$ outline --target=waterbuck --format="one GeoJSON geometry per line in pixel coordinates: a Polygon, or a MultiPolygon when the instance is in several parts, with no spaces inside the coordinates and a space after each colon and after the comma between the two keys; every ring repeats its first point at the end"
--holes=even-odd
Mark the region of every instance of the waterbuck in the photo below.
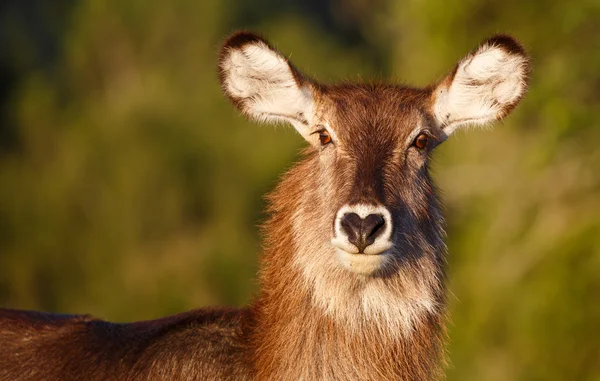
{"type": "Polygon", "coordinates": [[[0,309],[0,380],[433,380],[443,378],[445,319],[445,263],[444,224],[437,190],[427,170],[431,151],[463,125],[481,125],[501,119],[515,107],[526,91],[529,63],[523,48],[512,37],[501,35],[490,38],[457,63],[453,71],[439,83],[420,89],[386,83],[322,85],[301,74],[287,59],[260,36],[240,31],[226,40],[219,54],[218,67],[222,89],[235,106],[250,119],[267,122],[289,122],[309,144],[301,161],[286,173],[269,198],[269,218],[264,227],[264,252],[261,260],[260,291],[248,308],[236,309],[202,309],[158,320],[125,324],[109,323],[86,316],[68,316],[0,309]]]}

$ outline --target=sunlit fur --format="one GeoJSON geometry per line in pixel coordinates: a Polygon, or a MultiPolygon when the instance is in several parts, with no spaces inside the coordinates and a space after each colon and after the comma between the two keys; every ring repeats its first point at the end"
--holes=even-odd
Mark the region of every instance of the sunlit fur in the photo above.
{"type": "MultiPolygon", "coordinates": [[[[445,306],[444,277],[445,252],[443,222],[436,189],[428,173],[429,153],[459,126],[468,122],[476,124],[501,118],[518,102],[526,87],[528,61],[517,42],[505,35],[487,41],[459,63],[453,73],[438,85],[423,90],[384,84],[351,84],[327,86],[307,80],[282,57],[280,71],[293,73],[295,84],[286,83],[286,93],[296,90],[297,97],[310,91],[313,104],[308,107],[302,102],[303,115],[307,124],[293,124],[311,145],[304,159],[285,176],[271,197],[271,218],[265,227],[265,250],[262,261],[261,293],[255,306],[255,319],[250,329],[255,369],[259,378],[280,377],[284,379],[379,379],[432,380],[441,375],[445,306]],[[341,210],[355,204],[390,210],[392,220],[391,249],[387,250],[378,271],[350,271],[344,260],[355,251],[340,243],[336,226],[341,210]],[[415,137],[423,131],[430,135],[430,143],[423,151],[411,145],[415,137]],[[312,133],[326,127],[334,143],[322,146],[312,133]]],[[[224,91],[244,113],[251,113],[256,97],[240,99],[228,89],[228,70],[221,66],[224,91]]],[[[256,36],[242,34],[232,38],[222,57],[256,44],[256,36]]],[[[263,55],[278,54],[272,47],[259,41],[259,46],[270,51],[263,55]]]]}
{"type": "Polygon", "coordinates": [[[263,260],[261,311],[266,310],[258,321],[261,329],[256,329],[256,340],[261,344],[257,356],[259,374],[286,374],[291,378],[318,379],[364,379],[376,373],[389,379],[433,379],[439,370],[442,350],[444,303],[443,289],[444,247],[442,221],[434,188],[426,168],[427,154],[404,144],[416,123],[424,123],[420,107],[428,98],[424,91],[386,85],[344,85],[326,89],[322,96],[320,119],[326,119],[338,136],[337,146],[309,150],[305,159],[285,177],[271,198],[273,217],[266,226],[267,245],[263,260]],[[390,263],[378,273],[366,277],[349,271],[341,264],[331,243],[336,215],[343,205],[365,203],[382,205],[392,212],[393,231],[390,263]],[[285,357],[275,355],[276,348],[284,348],[285,357]],[[291,337],[283,332],[296,332],[291,337]]]}
{"type": "Polygon", "coordinates": [[[323,85],[304,77],[287,59],[259,36],[242,31],[227,39],[219,55],[219,74],[223,91],[240,111],[254,120],[291,123],[309,143],[302,159],[284,177],[268,199],[270,217],[263,227],[264,246],[259,277],[260,291],[249,307],[237,310],[203,309],[152,321],[118,325],[83,316],[62,316],[0,309],[0,380],[207,380],[395,380],[428,381],[443,378],[445,322],[445,233],[438,193],[428,171],[430,152],[463,123],[479,124],[503,118],[518,102],[527,88],[528,60],[518,42],[507,36],[492,37],[459,63],[453,72],[442,81],[423,90],[383,83],[323,85]],[[360,215],[383,210],[389,226],[370,250],[385,255],[381,261],[371,258],[364,261],[351,256],[359,253],[339,240],[336,219],[351,207],[360,215]],[[333,142],[322,146],[316,132],[328,129],[333,142]],[[419,134],[428,135],[428,144],[419,148],[412,143],[419,134]]]}

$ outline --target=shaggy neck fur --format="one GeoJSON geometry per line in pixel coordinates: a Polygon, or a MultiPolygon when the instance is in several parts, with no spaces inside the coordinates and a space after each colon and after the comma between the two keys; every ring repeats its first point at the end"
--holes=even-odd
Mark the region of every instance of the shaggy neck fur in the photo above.
{"type": "MultiPolygon", "coordinates": [[[[325,380],[435,380],[441,376],[444,313],[443,270],[433,275],[431,283],[416,279],[419,274],[417,267],[428,268],[426,264],[416,259],[393,275],[379,279],[362,278],[326,260],[336,261],[335,256],[319,247],[326,241],[315,236],[320,230],[322,236],[327,237],[331,227],[325,222],[320,226],[314,222],[322,220],[311,216],[326,205],[318,196],[318,159],[313,154],[291,170],[270,197],[271,217],[264,230],[268,232],[260,276],[261,293],[253,307],[253,317],[246,329],[252,354],[256,379],[325,380]],[[326,266],[315,272],[331,276],[318,279],[311,275],[311,262],[316,266],[326,266]],[[321,295],[325,291],[330,297],[321,295]]],[[[444,251],[443,243],[434,249],[444,251]]],[[[424,254],[421,260],[428,260],[424,254]]]]}

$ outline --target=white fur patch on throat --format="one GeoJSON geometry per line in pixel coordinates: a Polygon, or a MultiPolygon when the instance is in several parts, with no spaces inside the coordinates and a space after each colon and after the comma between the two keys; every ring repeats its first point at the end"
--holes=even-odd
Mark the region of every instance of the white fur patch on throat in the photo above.
{"type": "Polygon", "coordinates": [[[366,328],[374,328],[385,331],[390,337],[409,337],[421,322],[423,317],[427,314],[436,312],[437,306],[433,298],[432,291],[428,285],[407,274],[397,274],[405,279],[393,281],[387,281],[383,278],[365,277],[358,276],[353,279],[347,276],[355,274],[341,274],[329,272],[308,275],[313,289],[313,303],[331,317],[356,333],[366,328]]]}

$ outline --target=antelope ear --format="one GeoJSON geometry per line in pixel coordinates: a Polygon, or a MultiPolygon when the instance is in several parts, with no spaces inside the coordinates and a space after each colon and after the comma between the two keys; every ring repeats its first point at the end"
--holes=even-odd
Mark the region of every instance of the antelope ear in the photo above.
{"type": "Polygon", "coordinates": [[[225,42],[220,52],[218,65],[221,85],[224,92],[236,107],[251,119],[268,122],[278,122],[285,121],[290,122],[306,139],[310,131],[310,127],[314,114],[314,86],[297,71],[284,56],[263,39],[255,34],[247,32],[238,32],[229,37],[225,42]]]}
{"type": "Polygon", "coordinates": [[[432,94],[432,108],[433,114],[447,136],[459,127],[466,124],[481,125],[501,119],[509,113],[518,103],[525,93],[528,87],[529,59],[521,45],[512,37],[504,35],[497,35],[485,41],[474,51],[461,60],[457,65],[451,75],[447,76],[434,90],[432,94]]]}

